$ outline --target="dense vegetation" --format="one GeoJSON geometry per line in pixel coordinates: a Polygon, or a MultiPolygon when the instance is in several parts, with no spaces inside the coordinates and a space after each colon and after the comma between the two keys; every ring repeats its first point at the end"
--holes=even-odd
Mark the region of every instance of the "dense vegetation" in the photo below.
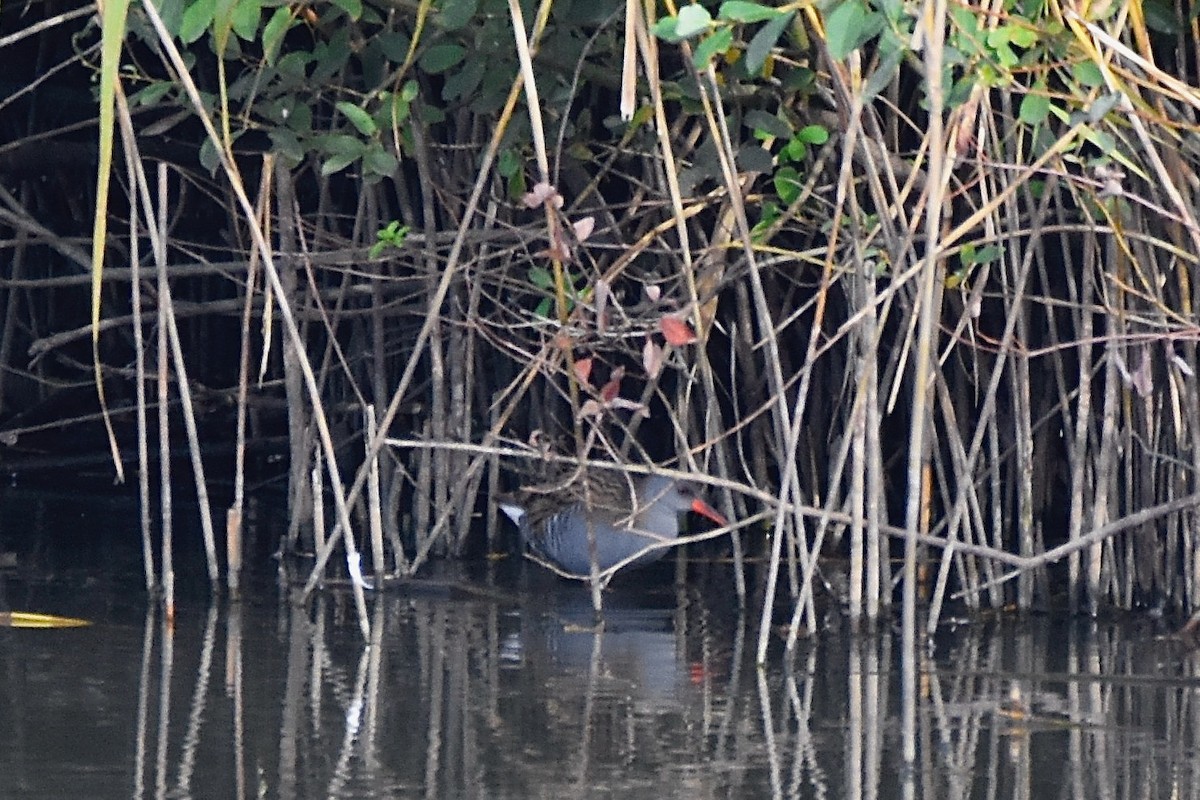
{"type": "Polygon", "coordinates": [[[681,6],[572,0],[519,5],[492,0],[291,4],[252,0],[175,0],[128,7],[106,0],[103,23],[88,7],[4,6],[0,54],[11,67],[0,114],[0,224],[4,231],[0,411],[8,457],[43,426],[50,397],[65,384],[92,386],[89,307],[100,321],[94,358],[128,458],[136,408],[187,409],[185,435],[236,439],[236,454],[215,468],[238,475],[229,528],[239,526],[244,425],[252,442],[286,441],[293,543],[315,536],[333,551],[313,502],[329,492],[339,530],[352,524],[381,571],[413,572],[430,556],[496,547],[493,492],[555,458],[673,466],[710,475],[714,498],[742,528],[705,546],[763,558],[760,592],[788,594],[794,622],[813,624],[813,571],[847,573],[850,614],[876,618],[900,576],[910,608],[918,590],[941,602],[947,586],[969,606],[1194,607],[1200,572],[1195,524],[1200,437],[1194,270],[1200,249],[1196,212],[1197,22],[1166,2],[1093,3],[797,2],[777,7],[738,0],[681,6]],[[93,227],[95,171],[111,141],[117,156],[93,227]]]}

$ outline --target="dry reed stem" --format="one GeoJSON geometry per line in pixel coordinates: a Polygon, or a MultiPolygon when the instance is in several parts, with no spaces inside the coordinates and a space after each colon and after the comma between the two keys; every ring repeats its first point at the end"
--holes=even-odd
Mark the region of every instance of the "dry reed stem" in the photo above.
{"type": "MultiPolygon", "coordinates": [[[[428,341],[457,270],[469,227],[498,151],[500,140],[515,107],[521,88],[521,81],[518,76],[511,89],[488,147],[484,152],[482,162],[445,264],[440,281],[429,300],[423,323],[414,343],[412,351],[385,412],[379,420],[380,435],[367,444],[367,453],[376,453],[384,442],[383,434],[388,430],[415,375],[422,351],[428,341]]],[[[315,589],[319,572],[332,554],[338,530],[327,545],[318,552],[316,564],[300,595],[306,599],[315,589]]],[[[366,480],[366,472],[361,467],[347,493],[348,502],[355,502],[366,480]]],[[[537,38],[545,24],[545,15],[539,15],[533,38],[537,38]]],[[[347,522],[339,522],[339,526],[348,526],[347,522]]]]}
{"type": "MultiPolygon", "coordinates": [[[[372,568],[377,583],[386,573],[383,540],[383,524],[381,511],[382,507],[380,489],[379,461],[381,454],[377,453],[368,458],[369,467],[367,489],[367,502],[372,560],[372,568]]],[[[371,403],[364,406],[365,424],[365,442],[373,441],[376,431],[375,409],[371,403]]]]}
{"type": "MultiPolygon", "coordinates": [[[[130,299],[132,311],[135,359],[135,410],[138,465],[139,528],[141,536],[143,571],[147,594],[152,595],[157,585],[153,554],[150,491],[146,386],[145,341],[142,315],[140,269],[139,201],[136,194],[128,194],[130,229],[130,299]]],[[[134,140],[123,136],[125,152],[127,184],[131,186],[136,185],[135,159],[130,151],[134,140]]],[[[9,296],[11,313],[15,294],[9,296]]],[[[0,363],[8,362],[0,352],[0,363]]],[[[0,384],[0,403],[3,398],[2,384],[0,384]]],[[[9,318],[8,323],[14,322],[15,318],[9,318]]]]}
{"type": "MultiPolygon", "coordinates": [[[[917,76],[906,68],[875,97],[861,95],[875,63],[862,64],[857,53],[824,69],[818,79],[840,111],[811,117],[837,134],[803,163],[798,197],[755,242],[746,231],[756,205],[772,199],[769,173],[735,173],[739,107],[715,92],[713,71],[700,71],[701,114],[677,113],[663,98],[657,71],[663,45],[638,24],[629,35],[647,78],[654,129],[632,127],[616,142],[596,144],[582,170],[562,156],[571,115],[563,113],[553,157],[535,120],[539,178],[552,162],[569,210],[534,225],[505,203],[492,170],[500,134],[489,140],[469,201],[460,204],[455,183],[474,157],[474,145],[440,149],[430,130],[417,123],[408,174],[396,176],[396,190],[366,187],[358,194],[350,242],[368,240],[392,203],[415,229],[395,280],[375,268],[319,271],[351,217],[337,218],[336,181],[319,178],[316,214],[280,197],[280,228],[295,226],[298,291],[289,301],[296,320],[317,320],[308,343],[326,338],[315,376],[328,412],[357,432],[350,405],[383,401],[401,373],[380,433],[366,443],[373,455],[401,405],[418,395],[430,442],[478,438],[488,447],[535,429],[576,430],[575,454],[644,460],[644,426],[607,414],[599,422],[574,416],[591,384],[577,382],[572,360],[587,352],[606,368],[636,361],[641,324],[658,310],[619,299],[609,308],[622,329],[599,331],[585,279],[637,284],[668,272],[669,290],[708,344],[680,369],[638,384],[642,402],[672,409],[661,422],[685,465],[716,471],[725,506],[748,518],[764,503],[773,515],[774,574],[756,588],[791,603],[793,636],[812,627],[811,575],[848,525],[852,617],[874,619],[890,597],[886,483],[922,494],[912,505],[917,544],[942,548],[927,631],[936,625],[952,580],[969,609],[1014,598],[1022,610],[1051,597],[1047,570],[1031,566],[1014,593],[997,584],[999,563],[1033,564],[1061,519],[1072,543],[1103,522],[1191,491],[1200,454],[1192,268],[1197,260],[1189,151],[1179,146],[1200,93],[1154,66],[1141,19],[1120,16],[1105,28],[1074,19],[1073,33],[1104,72],[1099,92],[1125,91],[1130,104],[1081,123],[1084,99],[1049,93],[1062,115],[1039,128],[1020,118],[1021,93],[1075,65],[1015,76],[1013,85],[973,89],[930,130],[900,102],[917,76]],[[604,238],[587,244],[571,264],[535,255],[541,239],[586,213],[600,218],[604,238]],[[520,277],[523,268],[553,266],[557,320],[540,319],[524,305],[543,289],[520,277]],[[933,446],[905,479],[900,428],[929,424],[933,446]],[[678,174],[707,157],[711,145],[720,186],[689,195],[678,174]],[[1127,177],[1105,178],[1091,157],[1097,131],[1111,135],[1127,177]],[[370,361],[340,349],[369,325],[370,361]],[[970,268],[971,253],[995,247],[1000,255],[970,268]],[[387,326],[404,330],[399,359],[387,326]],[[371,370],[368,393],[350,371],[371,370]],[[615,185],[628,194],[622,203],[605,203],[615,185]],[[472,418],[486,417],[484,433],[472,433],[472,418]],[[931,381],[922,392],[912,378],[924,372],[931,381]]],[[[1145,526],[1156,532],[1068,553],[1067,595],[1096,604],[1140,602],[1143,588],[1184,607],[1196,596],[1194,540],[1183,512],[1145,526]]],[[[486,463],[493,488],[499,480],[501,453],[440,448],[411,455],[417,474],[396,470],[423,521],[412,570],[437,551],[459,552],[470,529],[472,499],[486,463]]],[[[3,285],[9,305],[81,279],[21,274],[3,285]]],[[[1,220],[28,240],[47,235],[2,194],[1,220]]],[[[536,91],[531,50],[498,127],[507,127],[520,91],[536,91]]],[[[88,333],[84,328],[39,335],[38,359],[88,333]]],[[[981,30],[997,31],[1005,13],[996,0],[979,10],[981,30]]],[[[390,85],[411,70],[430,3],[423,1],[410,54],[390,85]]],[[[484,117],[465,112],[447,130],[478,137],[484,117]]],[[[300,425],[292,434],[302,467],[312,429],[300,425]]],[[[312,403],[291,364],[293,407],[312,403]]],[[[46,238],[66,260],[82,255],[72,240],[46,238]]],[[[655,9],[640,5],[635,21],[654,22],[655,9]]],[[[389,528],[389,547],[402,559],[399,532],[389,528]]],[[[585,64],[581,53],[569,93],[575,95],[585,64]]],[[[921,24],[946,26],[929,5],[921,24]]],[[[820,10],[801,13],[820,35],[820,10]]],[[[106,320],[106,329],[128,327],[132,316],[106,320]]],[[[336,546],[336,535],[322,547],[321,569],[336,546]]],[[[360,471],[349,502],[356,507],[365,473],[360,471]]],[[[253,313],[242,301],[218,307],[253,313]]],[[[196,312],[178,303],[175,318],[196,312]]]]}
{"type": "MultiPolygon", "coordinates": [[[[343,531],[350,531],[350,520],[333,446],[317,383],[310,366],[302,351],[303,343],[293,314],[284,292],[271,250],[255,217],[254,210],[246,194],[236,167],[228,149],[217,146],[217,150],[223,168],[255,244],[261,255],[270,281],[276,293],[282,318],[289,338],[296,348],[300,368],[312,405],[312,413],[326,457],[338,519],[343,531]]],[[[200,118],[210,139],[218,146],[221,140],[205,110],[197,88],[191,78],[180,54],[156,10],[146,6],[146,14],[155,30],[166,56],[176,71],[197,114],[200,118]]],[[[360,631],[365,639],[369,638],[369,627],[362,588],[358,582],[354,582],[354,595],[360,631]]],[[[347,534],[344,538],[348,565],[355,561],[353,537],[347,534]]]]}

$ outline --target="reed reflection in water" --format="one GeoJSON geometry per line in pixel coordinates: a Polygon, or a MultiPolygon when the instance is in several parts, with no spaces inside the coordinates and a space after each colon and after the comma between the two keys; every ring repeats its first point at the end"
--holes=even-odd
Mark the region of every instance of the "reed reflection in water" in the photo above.
{"type": "Polygon", "coordinates": [[[482,798],[638,797],[1067,798],[1197,797],[1198,658],[1178,643],[1155,638],[1146,626],[1054,622],[1047,619],[962,627],[939,636],[921,664],[918,762],[913,772],[900,769],[896,646],[891,631],[857,637],[834,627],[801,648],[793,662],[756,670],[744,645],[746,624],[699,589],[655,594],[617,586],[603,631],[593,628],[588,598],[580,587],[523,571],[517,580],[457,577],[371,598],[373,642],[362,646],[349,597],[326,591],[311,609],[295,608],[268,591],[239,605],[185,606],[172,630],[156,614],[61,588],[5,582],[7,602],[65,599],[98,612],[90,629],[0,632],[0,725],[8,733],[0,761],[0,797],[449,797],[482,798]]]}

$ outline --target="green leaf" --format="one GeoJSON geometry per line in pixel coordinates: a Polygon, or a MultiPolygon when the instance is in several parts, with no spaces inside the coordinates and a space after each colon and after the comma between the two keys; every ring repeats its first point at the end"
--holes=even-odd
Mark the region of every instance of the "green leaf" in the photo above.
{"type": "Polygon", "coordinates": [[[895,48],[884,57],[876,70],[870,76],[863,87],[863,97],[865,103],[873,99],[890,84],[899,71],[899,67],[906,51],[900,48],[895,48]]]}
{"type": "Polygon", "coordinates": [[[238,5],[237,0],[216,0],[212,27],[214,43],[218,52],[224,56],[229,45],[229,35],[232,30],[232,19],[238,5]]]}
{"type": "Polygon", "coordinates": [[[446,78],[441,94],[442,99],[448,102],[452,102],[459,99],[467,100],[473,95],[480,85],[485,74],[491,66],[486,59],[478,58],[465,61],[460,69],[446,78]]]}
{"type": "Polygon", "coordinates": [[[906,18],[904,0],[879,0],[878,6],[895,28],[900,28],[906,18]]]}
{"type": "Polygon", "coordinates": [[[257,37],[262,8],[261,0],[238,0],[232,12],[231,22],[234,33],[244,41],[254,41],[257,37]]]}
{"type": "Polygon", "coordinates": [[[858,0],[847,0],[833,9],[826,19],[827,27],[826,38],[831,57],[840,62],[857,47],[860,33],[867,22],[868,12],[865,6],[858,0]]]}
{"type": "Polygon", "coordinates": [[[201,145],[199,153],[199,159],[202,166],[208,171],[210,175],[214,175],[220,166],[220,156],[210,136],[205,138],[201,145]]]}
{"type": "Polygon", "coordinates": [[[821,125],[809,125],[798,132],[788,143],[784,149],[783,153],[789,160],[799,161],[806,157],[809,145],[823,145],[829,140],[829,132],[821,125]]]}
{"type": "Polygon", "coordinates": [[[642,105],[635,111],[633,116],[628,123],[628,128],[632,130],[644,125],[648,125],[653,118],[654,110],[650,105],[642,105]]]}
{"type": "Polygon", "coordinates": [[[1115,93],[1108,93],[1099,97],[1087,110],[1087,117],[1090,123],[1095,123],[1105,118],[1111,110],[1116,107],[1121,99],[1122,95],[1115,93]]]}
{"type": "Polygon", "coordinates": [[[719,19],[743,23],[753,23],[777,18],[782,15],[778,9],[743,0],[728,0],[720,6],[718,15],[719,19]]]}
{"type": "Polygon", "coordinates": [[[998,62],[1006,69],[1011,69],[1017,65],[1019,61],[1018,57],[1011,47],[1006,44],[997,48],[995,52],[998,62]]]}
{"type": "Polygon", "coordinates": [[[706,31],[711,27],[712,23],[711,15],[706,8],[698,4],[686,5],[680,9],[674,34],[681,39],[685,39],[706,31]]]}
{"type": "Polygon", "coordinates": [[[972,242],[968,242],[963,245],[960,251],[959,256],[961,263],[965,266],[973,266],[976,262],[976,254],[977,250],[976,245],[972,242]]]}
{"type": "Polygon", "coordinates": [[[507,148],[501,152],[497,160],[497,171],[502,177],[509,178],[516,174],[520,169],[522,165],[521,159],[519,153],[515,150],[511,148],[507,148]]]}
{"type": "Polygon", "coordinates": [[[705,69],[713,56],[724,52],[732,46],[733,34],[732,28],[726,27],[718,30],[706,37],[696,46],[693,56],[693,62],[698,70],[705,69]]]}
{"type": "Polygon", "coordinates": [[[745,68],[748,74],[752,76],[758,75],[779,38],[786,29],[792,18],[793,14],[788,14],[774,17],[758,31],[748,44],[745,55],[745,68]]]}
{"type": "Polygon", "coordinates": [[[1003,248],[997,245],[988,245],[978,250],[973,261],[977,265],[987,264],[998,259],[1004,252],[1003,248]]]}
{"type": "Polygon", "coordinates": [[[1092,61],[1083,61],[1073,65],[1072,70],[1075,80],[1085,87],[1091,88],[1104,85],[1104,78],[1098,66],[1092,61]]]}
{"type": "Polygon", "coordinates": [[[790,205],[799,195],[801,188],[799,173],[792,167],[786,166],[778,169],[773,177],[774,187],[777,195],[785,205],[790,205]]]}
{"type": "Polygon", "coordinates": [[[409,226],[402,226],[398,220],[393,220],[384,228],[377,231],[377,241],[368,252],[371,259],[377,258],[388,247],[402,248],[410,231],[409,226]]]}
{"type": "Polygon", "coordinates": [[[527,276],[531,284],[536,288],[543,291],[547,291],[554,288],[554,279],[550,271],[543,267],[537,266],[533,266],[528,269],[527,276]]]}
{"type": "Polygon", "coordinates": [[[527,185],[524,171],[520,170],[507,179],[507,190],[509,198],[515,201],[520,199],[527,192],[527,185]]]}
{"type": "Polygon", "coordinates": [[[336,173],[346,168],[359,159],[360,154],[340,153],[330,157],[322,164],[321,171],[321,176],[328,176],[336,173]]]}
{"type": "Polygon", "coordinates": [[[794,161],[801,161],[806,157],[808,149],[807,143],[797,135],[790,140],[784,148],[782,154],[787,160],[794,161]]]}
{"type": "Polygon", "coordinates": [[[411,104],[390,93],[386,92],[380,95],[381,106],[374,118],[377,128],[390,128],[394,126],[403,124],[409,118],[411,111],[411,104]]]}
{"type": "Polygon", "coordinates": [[[359,132],[365,136],[373,136],[378,132],[378,128],[374,120],[367,111],[347,101],[340,101],[335,104],[337,109],[346,116],[359,132]]]}
{"type": "Polygon", "coordinates": [[[775,115],[760,109],[752,109],[745,114],[744,125],[756,131],[762,131],[770,136],[780,139],[790,139],[793,134],[792,128],[786,121],[775,115]]]}
{"type": "Polygon", "coordinates": [[[334,76],[342,70],[349,61],[353,54],[354,45],[350,42],[350,32],[351,26],[345,25],[333,29],[331,35],[324,41],[320,42],[314,47],[312,53],[316,64],[310,76],[311,81],[316,85],[321,85],[334,82],[334,76]]]}
{"type": "Polygon", "coordinates": [[[212,24],[216,8],[216,0],[197,0],[186,8],[180,25],[179,38],[185,44],[191,44],[201,37],[212,24]]]}
{"type": "Polygon", "coordinates": [[[357,21],[361,16],[363,12],[363,6],[361,0],[332,0],[333,4],[345,11],[352,21],[357,21]]]}
{"type": "Polygon", "coordinates": [[[1116,145],[1116,141],[1113,136],[1105,131],[1097,130],[1086,126],[1084,130],[1084,138],[1098,148],[1102,154],[1108,155],[1113,151],[1116,145]]]}
{"type": "Polygon", "coordinates": [[[816,84],[816,73],[808,67],[796,67],[786,72],[782,77],[783,87],[784,92],[796,92],[808,95],[813,94],[816,84]]]}
{"type": "Polygon", "coordinates": [[[401,63],[405,61],[411,42],[409,38],[399,31],[390,31],[392,32],[376,34],[375,38],[386,57],[394,62],[401,63]]]}
{"type": "Polygon", "coordinates": [[[1173,4],[1169,3],[1164,0],[1144,0],[1143,9],[1147,27],[1154,31],[1170,35],[1175,35],[1180,31],[1180,27],[1173,4]]]}
{"type": "Polygon", "coordinates": [[[276,128],[269,133],[272,144],[272,151],[293,164],[298,164],[305,158],[306,152],[295,133],[285,128],[276,128]]]}
{"type": "Polygon", "coordinates": [[[419,60],[421,66],[424,71],[431,74],[439,74],[451,68],[461,62],[465,56],[466,52],[465,48],[460,45],[452,43],[435,44],[427,49],[422,55],[419,60]]]}
{"type": "Polygon", "coordinates": [[[396,157],[382,146],[378,144],[369,148],[363,156],[363,169],[370,174],[386,177],[393,175],[399,167],[399,163],[396,157]]]}
{"type": "Polygon", "coordinates": [[[318,144],[324,152],[331,155],[350,154],[356,157],[361,156],[366,146],[359,138],[346,134],[335,134],[318,137],[318,144]]]}
{"type": "Polygon", "coordinates": [[[1028,125],[1038,125],[1045,121],[1049,113],[1051,104],[1049,98],[1041,93],[1045,91],[1044,83],[1038,82],[1031,91],[1024,96],[1020,105],[1019,114],[1020,121],[1028,125]]]}
{"type": "Polygon", "coordinates": [[[771,154],[761,146],[755,145],[744,145],[737,152],[736,159],[741,170],[746,171],[764,173],[770,172],[774,166],[771,154]]]}
{"type": "Polygon", "coordinates": [[[823,145],[829,140],[829,131],[823,126],[814,124],[802,128],[797,134],[797,138],[806,143],[816,145],[823,145]]]}
{"type": "Polygon", "coordinates": [[[658,38],[671,43],[678,43],[682,38],[677,34],[678,18],[673,16],[659,19],[651,28],[651,33],[658,38]]]}
{"type": "Polygon", "coordinates": [[[463,28],[475,14],[478,8],[479,0],[446,0],[441,9],[438,18],[443,29],[447,31],[453,31],[463,28]]]}
{"type": "Polygon", "coordinates": [[[172,37],[178,38],[183,13],[187,4],[184,0],[158,0],[155,4],[164,25],[172,37]]]}
{"type": "Polygon", "coordinates": [[[306,103],[298,103],[292,107],[286,118],[286,127],[291,130],[299,134],[309,134],[312,129],[313,120],[312,115],[312,110],[306,103]]]}
{"type": "Polygon", "coordinates": [[[780,215],[780,210],[778,205],[772,201],[767,200],[763,203],[759,220],[754,226],[751,231],[751,236],[754,241],[761,243],[767,229],[777,220],[780,215]]]}
{"type": "Polygon", "coordinates": [[[1028,48],[1033,46],[1038,41],[1038,32],[1035,28],[1018,25],[1010,25],[1009,41],[1014,45],[1023,48],[1028,48]]]}
{"type": "Polygon", "coordinates": [[[408,80],[401,89],[400,98],[403,102],[410,102],[417,97],[419,90],[419,86],[415,80],[408,80]]]}
{"type": "Polygon", "coordinates": [[[277,61],[276,68],[281,76],[289,78],[298,82],[304,82],[307,77],[308,67],[313,58],[312,54],[301,51],[291,51],[280,56],[277,61]]]}
{"type": "Polygon", "coordinates": [[[154,106],[176,87],[172,81],[157,81],[150,84],[137,92],[130,97],[130,104],[135,107],[140,106],[154,106]]]}
{"type": "Polygon", "coordinates": [[[979,30],[979,22],[974,13],[964,6],[951,8],[950,16],[958,33],[953,35],[951,40],[956,48],[962,51],[967,56],[979,55],[982,42],[982,37],[979,30]]]}
{"type": "Polygon", "coordinates": [[[281,6],[275,10],[267,24],[263,29],[262,40],[264,55],[267,64],[273,66],[279,52],[284,37],[293,23],[292,13],[289,7],[281,6]]]}

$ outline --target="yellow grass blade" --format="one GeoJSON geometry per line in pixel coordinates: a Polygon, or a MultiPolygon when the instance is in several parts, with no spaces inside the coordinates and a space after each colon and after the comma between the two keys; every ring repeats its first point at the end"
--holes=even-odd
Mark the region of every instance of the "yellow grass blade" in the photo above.
{"type": "Polygon", "coordinates": [[[124,36],[129,0],[104,0],[101,4],[102,20],[102,39],[99,93],[99,165],[97,175],[95,212],[92,247],[92,345],[96,386],[111,449],[118,482],[124,482],[123,469],[105,399],[99,356],[101,284],[107,228],[107,215],[114,118],[114,106],[119,62],[124,36]]]}
{"type": "Polygon", "coordinates": [[[0,627],[44,629],[81,627],[93,624],[88,620],[27,612],[0,612],[0,627]]]}

